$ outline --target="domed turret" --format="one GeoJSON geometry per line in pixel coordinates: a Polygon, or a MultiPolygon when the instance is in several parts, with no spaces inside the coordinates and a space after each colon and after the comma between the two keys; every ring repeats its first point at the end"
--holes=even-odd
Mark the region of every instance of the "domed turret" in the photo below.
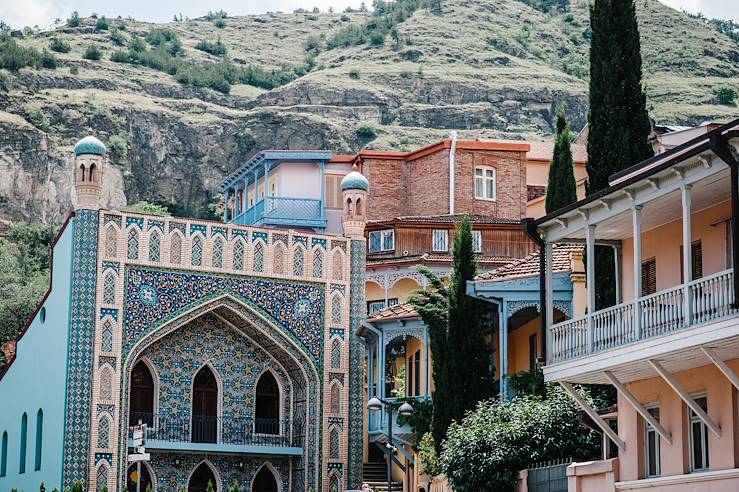
{"type": "Polygon", "coordinates": [[[366,211],[369,183],[366,177],[358,171],[355,163],[354,170],[345,176],[342,180],[340,185],[343,196],[343,218],[342,222],[344,231],[344,235],[352,239],[364,239],[364,231],[366,223],[366,211]]]}
{"type": "Polygon", "coordinates": [[[88,135],[77,142],[74,148],[75,158],[75,173],[76,209],[100,209],[100,200],[102,193],[102,173],[105,160],[106,148],[104,144],[92,135],[92,129],[88,129],[88,135]]]}

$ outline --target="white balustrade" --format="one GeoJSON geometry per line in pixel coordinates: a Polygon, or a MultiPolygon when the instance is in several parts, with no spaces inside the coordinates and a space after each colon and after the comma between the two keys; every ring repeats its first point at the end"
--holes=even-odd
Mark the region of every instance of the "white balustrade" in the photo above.
{"type": "Polygon", "coordinates": [[[641,317],[641,338],[647,338],[659,335],[676,330],[684,326],[684,290],[682,285],[676,287],[640,298],[638,301],[640,307],[641,317]]]}
{"type": "Polygon", "coordinates": [[[584,355],[588,352],[587,341],[587,318],[579,318],[560,323],[550,328],[550,339],[553,362],[569,359],[584,355]]]}
{"type": "Polygon", "coordinates": [[[726,270],[694,281],[689,284],[691,298],[693,305],[693,309],[694,323],[701,323],[729,315],[737,311],[730,305],[734,302],[733,287],[733,270],[726,270]]]}
{"type": "Polygon", "coordinates": [[[593,351],[596,352],[609,348],[629,343],[634,340],[635,336],[633,313],[634,306],[633,303],[625,303],[593,313],[592,319],[593,339],[593,351]]]}

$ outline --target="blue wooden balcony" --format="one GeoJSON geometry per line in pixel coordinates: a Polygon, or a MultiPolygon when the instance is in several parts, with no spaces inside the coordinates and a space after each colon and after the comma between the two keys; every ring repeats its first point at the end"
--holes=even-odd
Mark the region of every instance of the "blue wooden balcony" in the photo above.
{"type": "Polygon", "coordinates": [[[303,227],[322,229],[326,227],[326,220],[323,213],[323,204],[321,199],[283,197],[265,197],[250,208],[235,216],[232,221],[235,224],[251,226],[270,226],[303,227]]]}

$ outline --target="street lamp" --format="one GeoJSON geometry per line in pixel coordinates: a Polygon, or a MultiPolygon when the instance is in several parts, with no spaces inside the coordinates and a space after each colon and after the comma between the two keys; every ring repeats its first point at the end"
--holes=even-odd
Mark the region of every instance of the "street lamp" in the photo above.
{"type": "MultiPolygon", "coordinates": [[[[392,402],[385,401],[377,397],[372,397],[367,404],[367,409],[370,411],[378,411],[382,410],[383,406],[387,409],[388,417],[388,443],[386,444],[387,450],[387,492],[392,492],[392,459],[394,447],[392,443],[393,408],[392,402]]],[[[413,408],[408,402],[404,402],[398,409],[398,414],[402,416],[408,416],[413,412],[413,408]]]]}

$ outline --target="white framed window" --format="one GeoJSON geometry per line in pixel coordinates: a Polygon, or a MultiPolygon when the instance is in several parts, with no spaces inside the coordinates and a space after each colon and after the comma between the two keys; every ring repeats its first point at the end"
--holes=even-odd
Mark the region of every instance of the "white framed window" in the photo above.
{"type": "Polygon", "coordinates": [[[475,199],[487,200],[496,201],[496,171],[494,168],[486,166],[479,166],[475,168],[475,199]]]}
{"type": "Polygon", "coordinates": [[[475,253],[482,253],[482,231],[480,230],[474,230],[472,231],[473,243],[473,249],[475,253]]]}
{"type": "MultiPolygon", "coordinates": [[[[649,423],[645,421],[645,469],[647,478],[656,477],[660,476],[661,472],[660,459],[661,461],[660,442],[660,437],[656,430],[649,423]]],[[[660,417],[659,407],[654,407],[646,409],[658,422],[660,417]]]]}
{"type": "Polygon", "coordinates": [[[437,252],[448,252],[448,230],[444,229],[434,229],[432,232],[432,251],[437,252]]]}
{"type": "MultiPolygon", "coordinates": [[[[708,429],[705,423],[691,410],[689,410],[690,455],[691,471],[704,471],[709,468],[708,429]]],[[[703,410],[707,412],[707,399],[704,395],[700,397],[695,397],[694,400],[703,410]]]]}
{"type": "Polygon", "coordinates": [[[393,251],[395,248],[394,237],[394,229],[386,229],[388,230],[372,231],[369,234],[369,253],[375,253],[389,251],[393,251]]]}

